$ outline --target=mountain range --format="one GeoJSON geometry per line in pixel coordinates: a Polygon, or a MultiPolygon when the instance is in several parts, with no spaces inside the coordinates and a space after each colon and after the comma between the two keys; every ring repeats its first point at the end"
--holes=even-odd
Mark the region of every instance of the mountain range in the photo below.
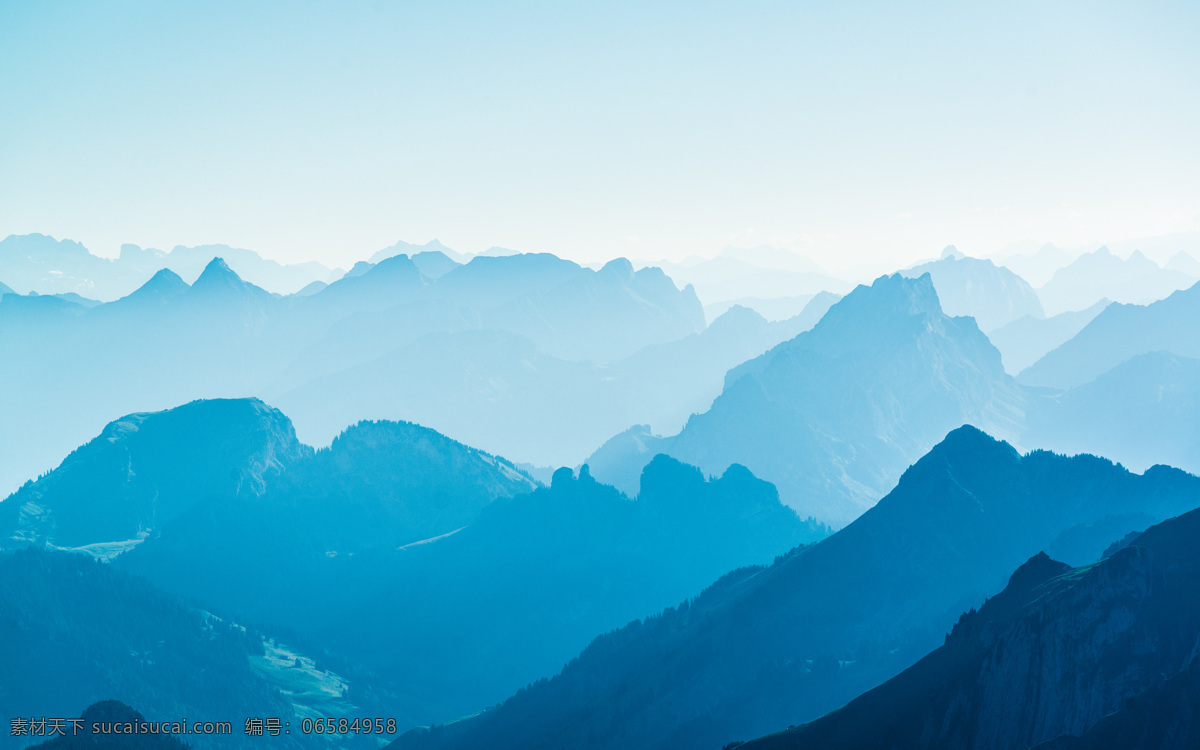
{"type": "Polygon", "coordinates": [[[1107,307],[1111,302],[1104,298],[1086,310],[1061,313],[1048,318],[1026,315],[1016,319],[999,328],[988,333],[988,338],[1000,352],[1006,371],[1016,376],[1050,352],[1071,339],[1107,307]]]}
{"type": "MultiPolygon", "coordinates": [[[[297,420],[309,441],[322,444],[346,424],[365,418],[410,419],[459,437],[468,443],[546,463],[572,463],[628,424],[644,420],[662,430],[679,430],[692,414],[707,409],[719,395],[726,371],[811,327],[820,316],[809,311],[787,321],[769,322],[753,311],[735,306],[702,331],[673,341],[651,344],[623,359],[603,365],[552,356],[523,335],[504,331],[471,329],[427,334],[371,361],[323,376],[271,398],[297,420]]],[[[632,482],[620,486],[635,495],[638,480],[635,472],[632,482]]],[[[326,355],[314,355],[313,362],[329,362],[326,355]]]]}
{"type": "Polygon", "coordinates": [[[587,460],[600,480],[624,483],[658,451],[715,474],[733,462],[744,465],[779,488],[781,498],[800,513],[837,526],[845,525],[882,496],[903,471],[954,427],[971,422],[1008,438],[1019,434],[1026,396],[1003,370],[999,354],[970,318],[945,315],[928,273],[912,280],[896,273],[856,289],[834,305],[812,329],[729,371],[723,390],[708,411],[693,416],[678,435],[647,440],[635,433],[610,441],[587,460]]]}
{"type": "Polygon", "coordinates": [[[943,645],[909,669],[840,709],[806,725],[738,746],[744,750],[825,747],[853,749],[947,747],[990,749],[1025,747],[1061,750],[1069,748],[1193,748],[1200,742],[1200,724],[1195,715],[1200,637],[1200,557],[1194,542],[1200,531],[1200,511],[1193,511],[1150,528],[1102,561],[1074,569],[1041,553],[1018,568],[1003,591],[960,618],[943,645]]]}
{"type": "Polygon", "coordinates": [[[1043,550],[1077,565],[1095,562],[1114,539],[1200,505],[1200,478],[1160,466],[1140,476],[1093,456],[1066,457],[1039,451],[1025,455],[971,427],[957,429],[905,473],[894,490],[852,524],[823,541],[787,554],[768,567],[747,567],[728,574],[698,596],[597,639],[554,678],[533,683],[497,707],[467,719],[410,733],[396,741],[395,748],[618,748],[717,748],[816,718],[902,671],[938,645],[959,614],[1003,588],[1005,578],[1023,561],[1043,550]]]}
{"type": "MultiPolygon", "coordinates": [[[[411,423],[365,422],[350,427],[327,448],[315,451],[298,443],[287,417],[256,400],[210,400],[155,414],[134,414],[118,420],[48,473],[3,502],[5,548],[58,547],[110,561],[112,569],[140,577],[227,622],[237,622],[314,653],[335,655],[368,685],[382,685],[395,701],[390,713],[408,724],[446,720],[496,702],[527,682],[550,673],[596,635],[688,595],[730,568],[760,563],[825,534],[781,504],[773,487],[736,466],[715,480],[664,456],[650,464],[635,499],[564,468],[545,489],[505,461],[411,423]],[[321,591],[321,606],[313,607],[312,591],[321,591]]],[[[260,637],[267,661],[290,652],[260,637]]],[[[312,708],[298,693],[297,713],[312,708]]]]}
{"type": "Polygon", "coordinates": [[[1157,351],[1166,352],[1186,357],[1200,357],[1200,284],[1195,284],[1148,305],[1116,304],[1108,306],[1072,338],[1048,353],[1020,374],[1019,381],[1025,385],[1065,389],[1075,387],[1094,380],[1101,375],[1137,355],[1157,351]]]}
{"type": "Polygon", "coordinates": [[[917,265],[900,272],[907,278],[918,278],[928,272],[945,315],[954,316],[972,316],[982,331],[990,332],[1023,317],[1039,319],[1045,316],[1037,294],[1024,279],[1003,266],[996,266],[992,261],[967,257],[957,253],[952,247],[945,250],[942,259],[917,265]]]}
{"type": "MultiPolygon", "coordinates": [[[[309,294],[278,297],[240,278],[223,260],[214,258],[191,286],[170,270],[159,271],[137,291],[114,302],[88,307],[55,297],[0,296],[0,348],[10,355],[0,365],[0,406],[8,417],[0,427],[0,446],[8,458],[0,472],[0,485],[11,487],[46,468],[102,425],[127,413],[165,409],[188,400],[286,392],[313,379],[377,359],[430,333],[484,331],[476,338],[509,334],[530,340],[548,356],[602,365],[649,346],[681,339],[704,329],[703,313],[691,290],[678,290],[662,273],[647,269],[634,273],[626,261],[595,271],[549,256],[485,257],[457,267],[434,280],[424,275],[409,256],[394,256],[309,294]],[[48,420],[57,426],[52,432],[36,427],[48,420]]],[[[547,463],[556,455],[556,436],[544,435],[536,452],[519,458],[547,463]]],[[[696,390],[685,390],[667,409],[690,409],[696,390]]],[[[600,438],[560,462],[575,463],[599,442],[600,438]]],[[[300,416],[301,438],[312,440],[304,416],[300,416]]],[[[450,379],[471,376],[460,369],[450,379]]],[[[477,395],[488,398],[485,381],[477,395]]],[[[719,364],[735,354],[716,356],[719,364]]]]}
{"type": "Polygon", "coordinates": [[[0,277],[24,292],[35,291],[43,295],[74,293],[86,298],[109,301],[128,295],[162,269],[168,269],[185,278],[196,279],[214,256],[226,258],[241,276],[256,284],[284,294],[295,292],[313,282],[330,282],[339,277],[342,272],[315,262],[286,265],[263,258],[253,251],[221,245],[177,246],[169,252],[128,244],[122,245],[118,259],[108,259],[91,254],[81,243],[57,239],[39,234],[9,236],[0,242],[0,277]]]}
{"type": "Polygon", "coordinates": [[[1166,297],[1176,290],[1184,289],[1196,283],[1198,277],[1176,270],[1163,269],[1139,250],[1134,250],[1128,258],[1121,258],[1115,255],[1105,246],[1089,253],[1085,253],[1056,271],[1051,279],[1036,291],[1048,314],[1055,315],[1059,313],[1087,309],[1103,298],[1124,303],[1147,304],[1166,297]]]}

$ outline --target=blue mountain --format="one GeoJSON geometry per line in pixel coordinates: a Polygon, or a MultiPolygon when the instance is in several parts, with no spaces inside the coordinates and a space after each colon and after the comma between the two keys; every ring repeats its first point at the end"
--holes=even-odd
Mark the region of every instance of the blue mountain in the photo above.
{"type": "Polygon", "coordinates": [[[1066,457],[1043,452],[1023,455],[972,427],[957,429],[905,473],[894,490],[856,521],[825,540],[785,555],[769,566],[744,568],[726,575],[698,596],[597,639],[554,678],[529,685],[499,706],[471,718],[401,737],[396,748],[626,748],[714,748],[819,717],[908,667],[938,645],[959,614],[1000,590],[1011,571],[1042,549],[1078,565],[1096,561],[1112,540],[1200,505],[1200,479],[1162,466],[1138,476],[1105,460],[1089,456],[1066,457]]]}

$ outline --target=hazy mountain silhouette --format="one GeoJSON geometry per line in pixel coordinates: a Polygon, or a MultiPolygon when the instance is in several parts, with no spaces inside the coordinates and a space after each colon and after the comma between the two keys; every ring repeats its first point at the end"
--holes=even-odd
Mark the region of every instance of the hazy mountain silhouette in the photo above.
{"type": "Polygon", "coordinates": [[[958,614],[1001,588],[1008,572],[1039,550],[1050,550],[1079,565],[1097,559],[1113,538],[1200,505],[1200,479],[1163,466],[1139,476],[1094,456],[1065,457],[1043,452],[1024,455],[971,427],[955,430],[904,474],[896,488],[854,523],[825,540],[789,554],[768,567],[740,569],[724,577],[698,597],[594,641],[555,678],[533,684],[493,710],[431,731],[417,731],[397,741],[398,748],[600,748],[721,747],[725,742],[759,736],[794,722],[812,720],[904,669],[937,645],[958,614]]]}
{"type": "Polygon", "coordinates": [[[470,258],[449,248],[436,239],[433,239],[423,245],[399,241],[393,245],[380,250],[371,256],[368,262],[377,263],[388,258],[403,254],[413,257],[424,253],[441,254],[458,264],[466,263],[470,258]]]}
{"type": "Polygon", "coordinates": [[[117,264],[131,269],[140,280],[162,269],[168,269],[187,279],[197,278],[213,257],[223,257],[242,279],[281,295],[293,293],[314,282],[330,282],[340,273],[317,262],[308,262],[286,265],[262,257],[253,251],[221,244],[204,245],[191,247],[177,246],[168,252],[152,249],[144,249],[132,244],[124,244],[121,248],[117,264]]]}
{"type": "Polygon", "coordinates": [[[949,316],[972,316],[982,331],[989,332],[1025,316],[1036,318],[1044,317],[1042,306],[1032,287],[1022,278],[1003,266],[997,266],[990,261],[951,253],[938,260],[924,263],[899,272],[909,278],[917,278],[929,272],[943,311],[949,316]]]}
{"type": "Polygon", "coordinates": [[[68,240],[59,241],[42,234],[9,235],[0,244],[0,277],[22,290],[33,290],[43,294],[75,293],[87,298],[109,301],[127,295],[160,270],[167,269],[189,279],[195,279],[214,256],[225,257],[241,276],[260,286],[282,293],[293,292],[316,280],[328,281],[333,271],[316,262],[287,265],[264,259],[253,251],[220,245],[189,247],[178,246],[168,253],[152,249],[143,249],[135,245],[123,245],[118,258],[113,260],[93,255],[80,243],[68,240]]]}
{"type": "Polygon", "coordinates": [[[763,247],[752,249],[728,248],[712,259],[690,258],[680,262],[658,261],[649,264],[660,268],[681,284],[693,286],[706,305],[722,302],[755,298],[766,300],[804,295],[814,295],[823,291],[841,294],[850,290],[850,284],[829,274],[810,260],[789,251],[763,247]]]}
{"type": "Polygon", "coordinates": [[[1062,452],[1090,452],[1108,456],[1135,470],[1143,470],[1157,463],[1169,464],[1200,475],[1200,361],[1158,351],[1133,357],[1092,381],[1055,397],[1040,399],[1031,403],[1025,438],[1026,442],[1062,452]]]}
{"type": "Polygon", "coordinates": [[[780,321],[798,317],[810,321],[809,328],[817,322],[831,306],[840,299],[841,295],[830,292],[819,292],[814,295],[803,295],[766,299],[755,297],[742,298],[705,305],[705,314],[708,319],[714,321],[734,306],[742,306],[753,310],[769,321],[780,321]]]}
{"type": "Polygon", "coordinates": [[[1187,252],[1181,251],[1172,256],[1164,266],[1165,269],[1180,272],[1190,276],[1200,278],[1200,260],[1199,260],[1187,252]]]}
{"type": "Polygon", "coordinates": [[[412,259],[423,275],[432,280],[436,280],[447,273],[461,265],[441,251],[423,251],[412,255],[412,259]]]}
{"type": "Polygon", "coordinates": [[[1051,243],[1046,243],[1037,250],[1029,253],[1008,255],[999,259],[999,264],[1010,269],[1035,287],[1041,287],[1049,281],[1057,270],[1069,264],[1073,259],[1071,254],[1051,243]]]}
{"type": "Polygon", "coordinates": [[[1040,553],[1016,570],[1005,590],[959,620],[944,645],[896,677],[816,722],[742,745],[747,750],[824,747],[877,748],[967,747],[980,749],[1025,747],[1068,748],[1194,748],[1200,740],[1194,700],[1198,692],[1196,645],[1200,640],[1200,555],[1194,542],[1200,531],[1200,510],[1156,525],[1099,564],[1073,569],[1040,553]]]}
{"type": "MultiPolygon", "coordinates": [[[[343,425],[368,417],[405,419],[425,424],[490,451],[509,453],[540,463],[572,464],[616,431],[644,419],[664,430],[678,430],[691,414],[707,409],[719,393],[726,370],[799,333],[807,325],[803,317],[773,324],[746,308],[732,309],[706,329],[674,341],[649,345],[631,356],[603,367],[544,354],[531,340],[511,332],[469,329],[481,322],[440,306],[413,305],[393,312],[395,321],[403,314],[411,319],[410,333],[441,324],[445,330],[406,343],[375,360],[309,382],[271,398],[293,417],[306,440],[320,444],[330,439],[343,425]]],[[[631,494],[635,493],[641,464],[631,469],[631,481],[619,486],[631,494]]],[[[314,357],[313,363],[330,361],[330,356],[314,357]]],[[[395,341],[404,342],[404,334],[399,331],[395,341]]]]}
{"type": "Polygon", "coordinates": [[[1019,381],[1025,385],[1071,388],[1088,382],[1137,355],[1155,351],[1161,351],[1194,358],[1200,357],[1200,283],[1176,292],[1164,299],[1145,306],[1122,304],[1110,305],[1070,340],[1050,352],[1020,374],[1019,381]]]}
{"type": "Polygon", "coordinates": [[[298,442],[288,418],[257,400],[198,401],[164,412],[131,414],[106,426],[100,435],[70,454],[57,469],[25,485],[0,505],[0,548],[35,541],[66,547],[137,541],[171,522],[196,504],[220,498],[255,496],[264,493],[267,481],[312,451],[298,442]]]}
{"type": "MultiPolygon", "coordinates": [[[[743,464],[778,487],[782,499],[802,514],[839,527],[851,521],[883,494],[910,464],[956,425],[972,421],[1004,436],[1017,434],[1025,397],[1003,371],[998,353],[970,318],[950,318],[942,312],[929,275],[910,280],[898,274],[877,279],[871,287],[860,286],[831,308],[814,328],[729,371],[724,389],[709,411],[692,417],[681,432],[655,448],[715,474],[733,462],[743,464]]],[[[596,462],[596,476],[603,481],[625,481],[631,472],[606,458],[596,462]]]]}
{"type": "MultiPolygon", "coordinates": [[[[546,255],[480,259],[430,280],[408,256],[399,255],[369,265],[313,294],[279,297],[243,280],[222,258],[213,259],[190,287],[174,272],[163,269],[127,297],[91,308],[53,297],[0,296],[0,347],[7,355],[0,367],[0,409],[8,417],[0,426],[0,447],[7,459],[0,468],[0,486],[12,487],[46,469],[108,422],[130,412],[162,409],[197,398],[278,395],[315,379],[377,359],[430,333],[486,329],[523,335],[552,356],[603,363],[653,344],[672,341],[703,329],[702,311],[690,290],[680,291],[658,271],[631,273],[619,263],[600,273],[546,255]],[[36,426],[55,423],[53,432],[36,426]],[[495,304],[476,306],[483,298],[495,304]]],[[[588,442],[563,462],[576,463],[606,435],[648,416],[634,413],[588,442]]],[[[675,411],[692,407],[692,391],[685,389],[685,399],[670,404],[675,411]]],[[[449,373],[447,385],[470,378],[469,372],[449,373]]],[[[565,411],[554,425],[560,432],[571,419],[565,411]]],[[[448,386],[433,403],[447,403],[448,386]]]]}
{"type": "Polygon", "coordinates": [[[1001,353],[1006,371],[1014,375],[1021,372],[1046,354],[1072,338],[1106,308],[1111,302],[1104,298],[1086,310],[1062,313],[1048,318],[1029,316],[1024,316],[988,333],[988,338],[1001,353]]]}
{"type": "Polygon", "coordinates": [[[1111,253],[1106,246],[1084,254],[1071,263],[1058,270],[1050,280],[1037,291],[1047,313],[1052,315],[1069,311],[1084,310],[1104,298],[1124,303],[1147,304],[1166,297],[1175,291],[1191,286],[1198,279],[1178,271],[1162,269],[1140,251],[1134,251],[1128,259],[1123,259],[1111,253]]]}

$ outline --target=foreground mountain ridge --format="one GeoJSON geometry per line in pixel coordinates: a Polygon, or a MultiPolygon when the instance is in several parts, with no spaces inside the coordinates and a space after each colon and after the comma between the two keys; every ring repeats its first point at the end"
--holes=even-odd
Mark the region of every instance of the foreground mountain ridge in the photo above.
{"type": "Polygon", "coordinates": [[[793,552],[765,568],[746,568],[725,576],[695,599],[597,639],[554,678],[533,684],[498,707],[454,724],[414,732],[396,742],[398,748],[470,748],[484,742],[494,748],[714,748],[822,715],[907,667],[936,646],[959,614],[1000,589],[1011,570],[1042,549],[1080,565],[1097,558],[1113,539],[1200,505],[1200,479],[1162,466],[1137,476],[1103,459],[1034,452],[1024,455],[970,426],[955,430],[905,473],[894,490],[856,521],[822,542],[793,552]]]}
{"type": "Polygon", "coordinates": [[[742,745],[747,750],[822,747],[855,749],[880,748],[956,747],[989,750],[1016,747],[1075,748],[1087,747],[1193,748],[1200,739],[1193,705],[1180,704],[1178,697],[1196,694],[1197,653],[1200,646],[1200,558],[1194,542],[1200,531],[1200,511],[1193,511],[1152,527],[1102,561],[1073,570],[1041,553],[1016,570],[1004,591],[960,618],[944,645],[895,678],[813,723],[742,745]]]}

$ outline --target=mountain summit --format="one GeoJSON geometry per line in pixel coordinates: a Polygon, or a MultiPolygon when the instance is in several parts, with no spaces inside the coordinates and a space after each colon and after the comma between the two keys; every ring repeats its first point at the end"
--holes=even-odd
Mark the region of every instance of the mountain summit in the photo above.
{"type": "MultiPolygon", "coordinates": [[[[956,426],[970,422],[1002,436],[1013,436],[1023,412],[1024,396],[1004,371],[998,353],[971,319],[946,316],[929,274],[910,279],[898,274],[879,278],[870,286],[860,286],[832,307],[814,328],[729,371],[723,391],[707,413],[693,416],[680,434],[656,444],[654,448],[714,474],[737,462],[779,487],[781,498],[801,513],[838,527],[850,522],[887,491],[906,468],[956,426]]],[[[630,474],[625,468],[613,467],[622,476],[630,474]]],[[[631,452],[632,460],[649,460],[631,452]]]]}

